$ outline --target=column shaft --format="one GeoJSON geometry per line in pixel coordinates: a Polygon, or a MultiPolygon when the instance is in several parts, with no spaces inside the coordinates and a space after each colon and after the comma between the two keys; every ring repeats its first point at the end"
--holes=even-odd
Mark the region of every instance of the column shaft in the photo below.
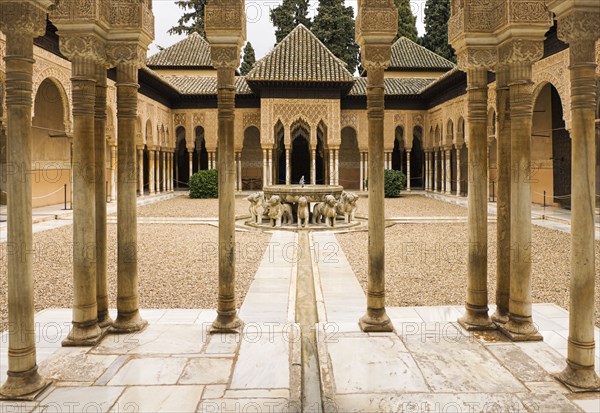
{"type": "Polygon", "coordinates": [[[360,175],[359,179],[360,179],[359,185],[359,189],[360,191],[364,191],[364,156],[363,152],[360,152],[360,175]]]}
{"type": "Polygon", "coordinates": [[[234,81],[235,69],[228,67],[219,67],[217,71],[218,103],[218,154],[219,220],[219,287],[217,317],[212,326],[214,333],[238,332],[243,324],[237,315],[237,311],[235,291],[235,179],[236,171],[234,157],[234,126],[235,86],[234,81]]]}
{"type": "Polygon", "coordinates": [[[111,202],[117,201],[117,145],[111,145],[111,151],[110,155],[111,159],[111,202]]]}
{"type": "Polygon", "coordinates": [[[189,149],[191,150],[188,150],[188,154],[189,170],[189,177],[191,178],[193,174],[193,150],[189,149]]]}
{"type": "MultiPolygon", "coordinates": [[[[286,147],[285,151],[286,161],[286,184],[289,185],[291,184],[291,171],[290,152],[290,148],[286,147]]],[[[291,146],[291,142],[290,145],[288,146],[291,146]]]]}
{"type": "Polygon", "coordinates": [[[461,173],[461,168],[460,151],[460,147],[456,147],[455,149],[456,153],[456,169],[457,173],[456,178],[457,182],[456,187],[456,194],[457,196],[461,196],[462,189],[461,186],[461,178],[462,180],[461,173]]]}
{"type": "Polygon", "coordinates": [[[38,391],[48,384],[37,372],[34,317],[34,297],[32,263],[32,255],[28,253],[32,248],[32,187],[30,170],[32,162],[32,136],[31,132],[33,56],[33,33],[22,33],[6,30],[6,58],[7,156],[7,164],[20,165],[7,175],[7,211],[8,219],[7,238],[8,244],[16,247],[15,252],[7,254],[8,280],[8,363],[7,380],[0,389],[0,394],[9,397],[18,397],[38,391]]]}
{"type": "Polygon", "coordinates": [[[138,71],[137,65],[130,63],[118,63],[116,71],[117,75],[118,143],[118,185],[117,224],[117,305],[118,315],[111,330],[118,333],[127,333],[141,330],[148,324],[142,319],[139,313],[138,280],[138,265],[137,214],[135,171],[135,144],[137,111],[138,71]]]}
{"type": "Polygon", "coordinates": [[[311,151],[311,160],[310,179],[310,184],[316,184],[316,148],[312,148],[311,151]]]}
{"type": "Polygon", "coordinates": [[[155,192],[155,151],[153,150],[149,150],[149,192],[152,196],[155,192]]]}
{"type": "Polygon", "coordinates": [[[359,321],[362,331],[393,331],[393,326],[385,311],[385,220],[384,197],[384,148],[383,144],[384,130],[384,70],[382,66],[369,67],[367,83],[368,133],[369,155],[369,218],[368,222],[369,236],[367,310],[366,314],[359,321]]]}
{"type": "Polygon", "coordinates": [[[469,157],[469,180],[470,184],[468,199],[468,234],[469,248],[467,266],[467,290],[465,315],[458,320],[462,326],[469,330],[490,329],[494,326],[488,315],[487,266],[487,184],[485,180],[487,168],[487,70],[480,68],[472,68],[467,71],[468,81],[467,92],[468,114],[468,124],[470,140],[469,157]]]}
{"type": "Polygon", "coordinates": [[[267,185],[268,183],[267,177],[268,171],[268,165],[267,150],[265,149],[263,149],[263,172],[262,185],[263,187],[267,185]]]}
{"type": "Polygon", "coordinates": [[[109,327],[112,322],[108,310],[107,255],[107,237],[106,176],[106,125],[107,79],[106,68],[104,64],[97,64],[96,69],[95,108],[94,145],[96,169],[97,175],[95,189],[96,213],[96,249],[97,313],[98,323],[101,328],[109,327]]]}
{"type": "Polygon", "coordinates": [[[407,157],[407,173],[406,175],[407,179],[406,188],[407,186],[407,191],[410,192],[411,190],[411,174],[410,157],[411,151],[409,150],[408,149],[406,153],[407,157]]]}
{"type": "Polygon", "coordinates": [[[269,148],[267,152],[268,154],[268,184],[271,185],[273,184],[273,164],[272,160],[273,154],[273,149],[271,148],[269,148]]]}
{"type": "Polygon", "coordinates": [[[102,333],[98,323],[96,264],[95,256],[96,250],[96,202],[95,198],[96,184],[94,123],[96,91],[95,92],[96,64],[93,59],[85,57],[76,57],[72,59],[73,113],[73,128],[74,132],[73,147],[73,289],[73,325],[68,337],[63,341],[63,345],[95,345],[101,338],[102,333]]]}
{"type": "Polygon", "coordinates": [[[167,155],[168,155],[166,151],[162,151],[162,165],[161,163],[162,171],[162,186],[163,192],[167,192],[167,155]]]}
{"type": "Polygon", "coordinates": [[[567,367],[557,378],[570,385],[585,389],[600,389],[600,380],[595,372],[594,306],[595,292],[595,238],[594,234],[596,145],[594,123],[596,102],[594,42],[584,39],[570,43],[571,119],[572,156],[571,265],[569,323],[569,331],[567,367]]]}
{"type": "Polygon", "coordinates": [[[531,139],[533,108],[533,83],[531,79],[532,63],[517,63],[509,65],[510,74],[509,89],[510,101],[511,153],[512,177],[510,199],[511,203],[510,210],[511,221],[510,234],[511,243],[510,258],[510,278],[509,317],[508,323],[499,326],[512,340],[519,341],[541,340],[542,338],[532,320],[531,277],[532,258],[531,253],[531,139]]]}
{"type": "Polygon", "coordinates": [[[446,194],[451,194],[452,187],[451,182],[451,149],[449,148],[447,149],[446,150],[446,194]]]}
{"type": "Polygon", "coordinates": [[[496,302],[497,308],[492,318],[495,322],[504,323],[508,321],[510,289],[510,270],[511,228],[511,148],[510,95],[508,85],[508,67],[497,68],[497,96],[496,100],[497,114],[497,208],[497,265],[496,276],[497,280],[496,295],[496,302]]]}
{"type": "Polygon", "coordinates": [[[137,155],[138,163],[137,161],[138,169],[138,192],[140,197],[144,197],[144,183],[143,174],[144,170],[143,155],[143,148],[138,148],[137,155]]]}
{"type": "Polygon", "coordinates": [[[242,191],[242,170],[241,153],[238,153],[237,155],[238,159],[237,168],[237,176],[238,182],[237,180],[238,190],[241,191],[242,191]]]}

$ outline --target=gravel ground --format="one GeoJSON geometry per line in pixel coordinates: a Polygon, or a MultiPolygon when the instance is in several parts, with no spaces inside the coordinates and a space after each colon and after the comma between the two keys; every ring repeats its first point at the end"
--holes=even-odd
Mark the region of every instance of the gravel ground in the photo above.
{"type": "MultiPolygon", "coordinates": [[[[454,216],[467,217],[467,209],[458,205],[451,204],[421,195],[408,194],[404,193],[400,198],[385,198],[385,214],[387,218],[396,217],[421,217],[425,216],[429,217],[454,216]]],[[[361,197],[358,202],[357,216],[368,216],[368,198],[361,197]]]]}
{"type": "MultiPolygon", "coordinates": [[[[400,224],[386,229],[386,244],[388,248],[386,256],[386,303],[390,306],[416,306],[463,305],[465,300],[467,263],[467,224],[400,224]],[[394,252],[389,246],[394,245],[394,252]]],[[[567,310],[569,306],[570,250],[571,243],[569,234],[533,225],[532,235],[533,251],[532,276],[532,297],[534,303],[554,303],[567,310]]],[[[337,235],[338,239],[364,289],[366,288],[368,235],[366,232],[337,235]]],[[[489,297],[490,303],[495,303],[496,267],[496,225],[489,225],[488,280],[489,297]]],[[[600,288],[600,242],[596,241],[596,288],[600,288]]],[[[596,311],[595,325],[600,327],[600,312],[596,311]]],[[[600,309],[600,294],[596,294],[595,307],[600,309]]]]}
{"type": "MultiPolygon", "coordinates": [[[[216,308],[218,277],[217,268],[218,264],[217,247],[218,231],[216,227],[201,225],[138,225],[139,249],[139,282],[140,304],[141,308],[216,308]]],[[[72,304],[72,270],[71,259],[72,225],[61,228],[34,234],[34,242],[37,252],[34,265],[35,311],[47,308],[70,308],[72,304]]],[[[236,240],[238,244],[236,290],[241,304],[254,277],[270,236],[259,232],[236,232],[236,240]]],[[[108,225],[109,249],[109,265],[110,307],[116,307],[116,225],[108,225]]],[[[0,331],[6,327],[7,315],[6,243],[0,245],[0,331]]]]}
{"type": "MultiPolygon", "coordinates": [[[[138,217],[179,217],[202,218],[214,218],[218,217],[218,199],[192,199],[188,196],[183,194],[178,197],[152,204],[142,206],[138,208],[138,217]]],[[[236,216],[243,215],[249,215],[248,208],[249,202],[243,197],[236,197],[235,212],[236,216]]]]}

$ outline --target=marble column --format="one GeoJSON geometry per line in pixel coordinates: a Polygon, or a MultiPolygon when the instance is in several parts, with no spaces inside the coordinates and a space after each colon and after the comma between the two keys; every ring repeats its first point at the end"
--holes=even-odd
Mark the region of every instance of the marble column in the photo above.
{"type": "Polygon", "coordinates": [[[452,191],[451,180],[451,148],[447,148],[446,151],[446,157],[445,155],[446,163],[446,168],[445,172],[446,182],[446,194],[450,195],[452,191]]]}
{"type": "Polygon", "coordinates": [[[273,167],[273,149],[269,148],[267,152],[268,154],[268,184],[271,185],[273,184],[273,172],[274,174],[273,167]]]}
{"type": "Polygon", "coordinates": [[[237,51],[231,54],[231,60],[216,62],[217,76],[218,110],[218,149],[219,227],[219,280],[217,316],[212,325],[212,333],[240,333],[244,323],[238,318],[235,288],[236,277],[235,256],[235,178],[236,172],[234,156],[234,144],[235,82],[235,71],[239,63],[239,47],[232,47],[222,48],[213,46],[213,57],[217,51],[237,51]]]}
{"type": "Polygon", "coordinates": [[[571,242],[571,266],[568,351],[566,368],[558,375],[558,379],[576,391],[594,389],[600,389],[600,380],[595,370],[594,310],[598,311],[594,304],[596,294],[595,277],[595,244],[594,235],[596,143],[595,139],[596,81],[595,77],[596,59],[594,44],[598,37],[598,28],[600,24],[600,14],[596,5],[590,5],[589,9],[578,10],[565,17],[558,16],[558,37],[569,44],[570,61],[571,107],[572,169],[571,242]]]}
{"type": "MultiPolygon", "coordinates": [[[[511,146],[510,151],[512,176],[510,198],[510,214],[511,218],[510,229],[510,277],[509,320],[504,324],[498,324],[500,329],[510,338],[514,341],[526,341],[543,340],[532,318],[531,275],[532,268],[531,207],[531,139],[533,108],[533,102],[532,61],[516,61],[509,64],[509,91],[511,146]]],[[[540,43],[540,58],[542,52],[540,43]]]]}
{"type": "Polygon", "coordinates": [[[406,188],[409,193],[411,190],[411,173],[410,158],[411,150],[409,149],[408,148],[406,152],[407,160],[407,172],[406,176],[407,178],[406,188]]]}
{"type": "MultiPolygon", "coordinates": [[[[94,126],[95,122],[96,72],[97,56],[89,55],[83,50],[78,50],[74,41],[77,37],[63,37],[61,41],[61,50],[72,62],[73,133],[73,274],[73,318],[71,331],[63,342],[63,346],[93,346],[102,339],[102,331],[98,324],[96,263],[95,257],[96,245],[95,152],[95,141],[94,126]]],[[[132,176],[136,177],[135,168],[132,176]]]]}
{"type": "Polygon", "coordinates": [[[369,189],[368,188],[369,182],[369,157],[368,152],[365,152],[364,155],[364,177],[366,181],[365,190],[369,189]]]}
{"type": "Polygon", "coordinates": [[[291,184],[291,171],[290,152],[291,152],[289,146],[291,146],[291,143],[286,146],[285,150],[286,168],[286,184],[289,185],[291,184]]]}
{"type": "Polygon", "coordinates": [[[143,148],[139,147],[138,146],[137,153],[137,158],[138,180],[138,193],[140,197],[144,197],[144,182],[143,175],[144,177],[143,171],[144,173],[143,154],[143,148]]]}
{"type": "Polygon", "coordinates": [[[189,171],[189,178],[191,178],[193,174],[193,153],[194,155],[193,149],[188,149],[188,153],[189,171]]]}
{"type": "Polygon", "coordinates": [[[96,215],[96,245],[97,317],[100,328],[107,328],[113,323],[109,313],[107,270],[107,210],[106,201],[107,197],[106,180],[106,123],[107,117],[106,113],[107,99],[107,72],[105,63],[96,64],[95,107],[94,144],[96,171],[95,193],[96,215]]]}
{"type": "Polygon", "coordinates": [[[154,195],[155,191],[155,152],[152,148],[149,151],[149,193],[150,195],[154,195]]]}
{"type": "Polygon", "coordinates": [[[460,151],[460,147],[461,145],[455,148],[456,154],[456,167],[457,173],[456,177],[457,181],[456,188],[457,188],[456,193],[457,196],[461,196],[462,187],[461,186],[461,170],[460,151]]]}
{"type": "Polygon", "coordinates": [[[310,184],[314,185],[315,183],[316,185],[316,148],[312,146],[311,151],[311,157],[310,178],[310,184]]]}
{"type": "Polygon", "coordinates": [[[360,178],[359,185],[359,189],[360,191],[364,191],[364,156],[363,152],[360,152],[360,175],[359,180],[360,178]]]}
{"type": "Polygon", "coordinates": [[[508,78],[509,72],[507,65],[499,65],[496,70],[496,92],[497,122],[497,178],[498,182],[497,189],[497,246],[496,250],[497,256],[496,277],[497,281],[496,292],[496,310],[491,319],[497,323],[504,323],[508,321],[509,308],[510,286],[511,214],[511,195],[511,133],[508,78]]]}
{"type": "Polygon", "coordinates": [[[238,191],[242,191],[242,179],[241,154],[239,151],[236,155],[237,161],[237,189],[238,191]]]}
{"type": "Polygon", "coordinates": [[[467,86],[468,126],[470,140],[469,157],[469,177],[468,212],[468,238],[469,248],[467,264],[467,289],[465,313],[458,321],[467,330],[481,330],[495,328],[488,314],[487,262],[487,184],[485,180],[487,168],[487,104],[488,98],[487,69],[478,67],[469,67],[467,71],[467,86]]]}
{"type": "Polygon", "coordinates": [[[335,157],[334,168],[334,173],[335,185],[339,185],[339,149],[335,149],[334,152],[335,157]]]}
{"type": "Polygon", "coordinates": [[[333,185],[335,185],[334,161],[335,161],[334,149],[330,148],[328,151],[328,162],[329,166],[328,175],[328,184],[333,185]]]}
{"type": "Polygon", "coordinates": [[[167,158],[168,154],[166,150],[163,150],[162,153],[163,154],[162,158],[162,162],[161,166],[162,170],[162,180],[163,184],[162,185],[163,192],[167,192],[167,158]]]}
{"type": "Polygon", "coordinates": [[[119,188],[117,210],[117,318],[114,323],[111,330],[116,333],[128,333],[138,331],[144,328],[148,324],[139,314],[138,279],[138,268],[137,205],[135,194],[135,180],[131,178],[135,173],[135,147],[136,125],[138,98],[138,64],[131,62],[118,62],[116,66],[116,76],[118,123],[118,182],[119,188]]]}
{"type": "Polygon", "coordinates": [[[263,166],[262,185],[263,187],[267,185],[268,183],[268,178],[267,180],[268,172],[268,159],[267,150],[263,148],[263,166]]]}
{"type": "Polygon", "coordinates": [[[384,148],[383,144],[384,130],[384,66],[378,64],[368,65],[367,88],[368,134],[369,156],[369,218],[368,223],[369,237],[367,305],[366,313],[359,321],[362,332],[393,332],[393,325],[385,310],[385,221],[384,198],[384,148]]]}
{"type": "Polygon", "coordinates": [[[169,153],[169,167],[168,171],[169,181],[169,191],[173,193],[173,184],[174,176],[173,178],[174,164],[174,150],[171,149],[169,153]]]}
{"type": "Polygon", "coordinates": [[[431,152],[432,158],[432,165],[433,167],[431,175],[432,182],[431,183],[431,190],[435,192],[437,188],[437,181],[436,177],[438,170],[437,164],[436,161],[436,153],[435,149],[431,152]]]}
{"type": "Polygon", "coordinates": [[[111,150],[110,152],[111,164],[111,202],[117,201],[117,145],[110,145],[111,150]]]}
{"type": "Polygon", "coordinates": [[[31,394],[35,395],[50,384],[39,375],[36,359],[34,312],[33,263],[33,255],[28,253],[33,249],[32,232],[32,188],[31,175],[28,171],[32,161],[32,96],[33,58],[33,38],[43,35],[46,25],[46,11],[28,3],[15,2],[13,3],[0,3],[0,30],[6,34],[6,74],[7,164],[27,166],[22,168],[16,168],[6,176],[7,204],[8,225],[7,232],[7,245],[14,245],[16,249],[7,255],[8,323],[8,364],[7,379],[0,389],[0,395],[9,398],[21,398],[31,394]]]}

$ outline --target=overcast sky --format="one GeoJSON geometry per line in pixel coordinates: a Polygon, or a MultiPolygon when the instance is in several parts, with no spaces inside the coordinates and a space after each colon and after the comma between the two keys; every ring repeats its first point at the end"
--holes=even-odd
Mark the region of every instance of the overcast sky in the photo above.
{"type": "MultiPolygon", "coordinates": [[[[257,60],[266,54],[273,47],[275,42],[274,29],[269,18],[269,10],[281,4],[281,0],[246,0],[245,4],[247,20],[247,40],[251,42],[256,52],[257,60]]],[[[184,36],[171,36],[166,32],[172,27],[176,25],[184,11],[175,4],[175,0],[153,0],[153,7],[155,22],[156,40],[150,47],[149,55],[155,54],[158,50],[157,45],[167,47],[181,40],[184,36]]],[[[423,15],[425,0],[411,0],[412,11],[417,17],[417,28],[421,36],[424,32],[423,15]]],[[[318,5],[318,1],[311,1],[311,7],[310,16],[314,15],[318,5]]],[[[356,10],[357,0],[345,0],[346,5],[351,6],[356,10]]]]}

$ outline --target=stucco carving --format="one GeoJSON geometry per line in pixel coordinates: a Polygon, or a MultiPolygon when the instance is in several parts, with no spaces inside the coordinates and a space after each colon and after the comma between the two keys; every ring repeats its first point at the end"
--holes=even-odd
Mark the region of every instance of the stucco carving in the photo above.
{"type": "Polygon", "coordinates": [[[184,128],[186,125],[186,114],[184,113],[176,113],[174,116],[174,121],[175,127],[183,126],[184,128]]]}
{"type": "Polygon", "coordinates": [[[251,126],[252,126],[256,127],[260,129],[261,122],[261,118],[260,113],[244,113],[243,118],[243,128],[245,129],[251,126]]]}

